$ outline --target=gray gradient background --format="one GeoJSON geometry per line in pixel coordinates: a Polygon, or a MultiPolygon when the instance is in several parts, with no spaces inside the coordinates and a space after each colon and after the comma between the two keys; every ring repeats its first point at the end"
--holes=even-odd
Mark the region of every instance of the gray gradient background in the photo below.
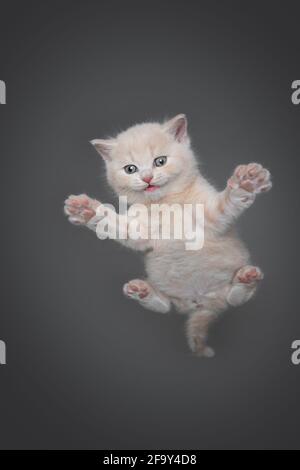
{"type": "Polygon", "coordinates": [[[1,299],[0,338],[7,342],[7,365],[0,367],[0,448],[8,448],[193,449],[226,448],[300,448],[300,367],[291,365],[291,342],[300,338],[299,283],[299,191],[300,107],[291,105],[291,81],[300,78],[299,2],[288,2],[118,1],[102,1],[0,2],[1,14],[0,43],[0,78],[7,83],[7,105],[0,107],[1,205],[1,299]],[[257,201],[239,223],[241,233],[249,245],[254,261],[264,269],[266,277],[256,300],[226,313],[211,331],[211,341],[218,355],[211,361],[191,357],[184,338],[184,318],[175,314],[161,315],[148,311],[122,297],[122,283],[143,274],[142,258],[110,241],[101,242],[91,233],[68,224],[62,213],[62,203],[67,194],[85,192],[108,203],[114,200],[105,182],[103,164],[88,141],[93,138],[106,136],[139,121],[163,118],[183,111],[187,114],[193,143],[205,174],[221,189],[237,164],[259,160],[273,172],[274,189],[257,201]]]}

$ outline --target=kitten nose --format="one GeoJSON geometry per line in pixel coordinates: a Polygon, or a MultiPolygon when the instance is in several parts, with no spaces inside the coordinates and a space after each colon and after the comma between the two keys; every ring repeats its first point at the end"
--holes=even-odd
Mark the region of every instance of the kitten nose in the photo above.
{"type": "Polygon", "coordinates": [[[141,179],[145,182],[148,183],[150,183],[150,182],[152,179],[152,175],[150,176],[145,176],[141,179]]]}

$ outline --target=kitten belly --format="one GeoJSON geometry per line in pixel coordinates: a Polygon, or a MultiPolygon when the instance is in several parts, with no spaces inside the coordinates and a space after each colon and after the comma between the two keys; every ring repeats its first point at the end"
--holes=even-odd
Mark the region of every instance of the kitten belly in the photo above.
{"type": "Polygon", "coordinates": [[[183,301],[201,303],[208,296],[221,293],[224,288],[230,284],[235,273],[240,267],[248,263],[249,257],[248,252],[240,240],[232,237],[228,237],[221,240],[206,242],[201,250],[189,251],[185,250],[183,243],[178,241],[170,242],[155,249],[146,256],[146,269],[150,283],[156,288],[168,296],[183,301]]]}

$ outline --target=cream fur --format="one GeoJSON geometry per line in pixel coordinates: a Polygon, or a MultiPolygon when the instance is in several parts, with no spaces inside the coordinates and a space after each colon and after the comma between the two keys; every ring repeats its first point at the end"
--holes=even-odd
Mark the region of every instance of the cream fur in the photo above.
{"type": "MultiPolygon", "coordinates": [[[[234,223],[238,216],[254,202],[257,194],[271,188],[270,173],[259,164],[239,165],[223,191],[219,192],[209,184],[199,171],[187,132],[187,122],[184,115],[179,115],[165,123],[146,123],[133,126],[113,139],[91,141],[105,161],[108,181],[117,194],[127,196],[129,203],[142,203],[148,205],[154,202],[170,204],[203,203],[205,213],[205,238],[204,247],[197,251],[187,251],[183,240],[122,240],[121,243],[134,249],[145,251],[146,281],[138,280],[131,281],[124,286],[124,294],[139,301],[144,307],[164,313],[168,311],[172,303],[180,312],[189,314],[187,328],[188,344],[197,355],[212,356],[213,352],[206,344],[208,326],[220,311],[224,310],[230,305],[239,305],[247,301],[254,293],[258,282],[262,277],[261,271],[257,268],[249,266],[249,252],[234,231],[234,223]],[[153,165],[154,158],[167,155],[167,163],[158,168],[153,165]],[[151,183],[160,187],[151,193],[144,190],[148,185],[142,178],[152,178],[151,183]],[[139,170],[133,174],[127,174],[124,170],[124,166],[134,164],[139,170]]],[[[95,210],[100,203],[84,195],[68,197],[65,204],[65,211],[71,222],[84,225],[95,230],[95,210]]]]}

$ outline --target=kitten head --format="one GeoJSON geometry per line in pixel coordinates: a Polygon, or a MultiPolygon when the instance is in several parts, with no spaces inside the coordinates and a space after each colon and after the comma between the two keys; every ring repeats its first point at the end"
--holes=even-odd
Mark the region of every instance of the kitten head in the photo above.
{"type": "Polygon", "coordinates": [[[190,143],[187,131],[187,121],[185,115],[181,114],[162,124],[156,123],[138,124],[121,133],[114,139],[102,140],[96,139],[91,142],[103,158],[106,164],[108,181],[118,195],[127,196],[129,203],[146,203],[152,201],[157,201],[168,194],[180,192],[186,188],[195,175],[196,169],[196,162],[190,147],[190,143]]]}

